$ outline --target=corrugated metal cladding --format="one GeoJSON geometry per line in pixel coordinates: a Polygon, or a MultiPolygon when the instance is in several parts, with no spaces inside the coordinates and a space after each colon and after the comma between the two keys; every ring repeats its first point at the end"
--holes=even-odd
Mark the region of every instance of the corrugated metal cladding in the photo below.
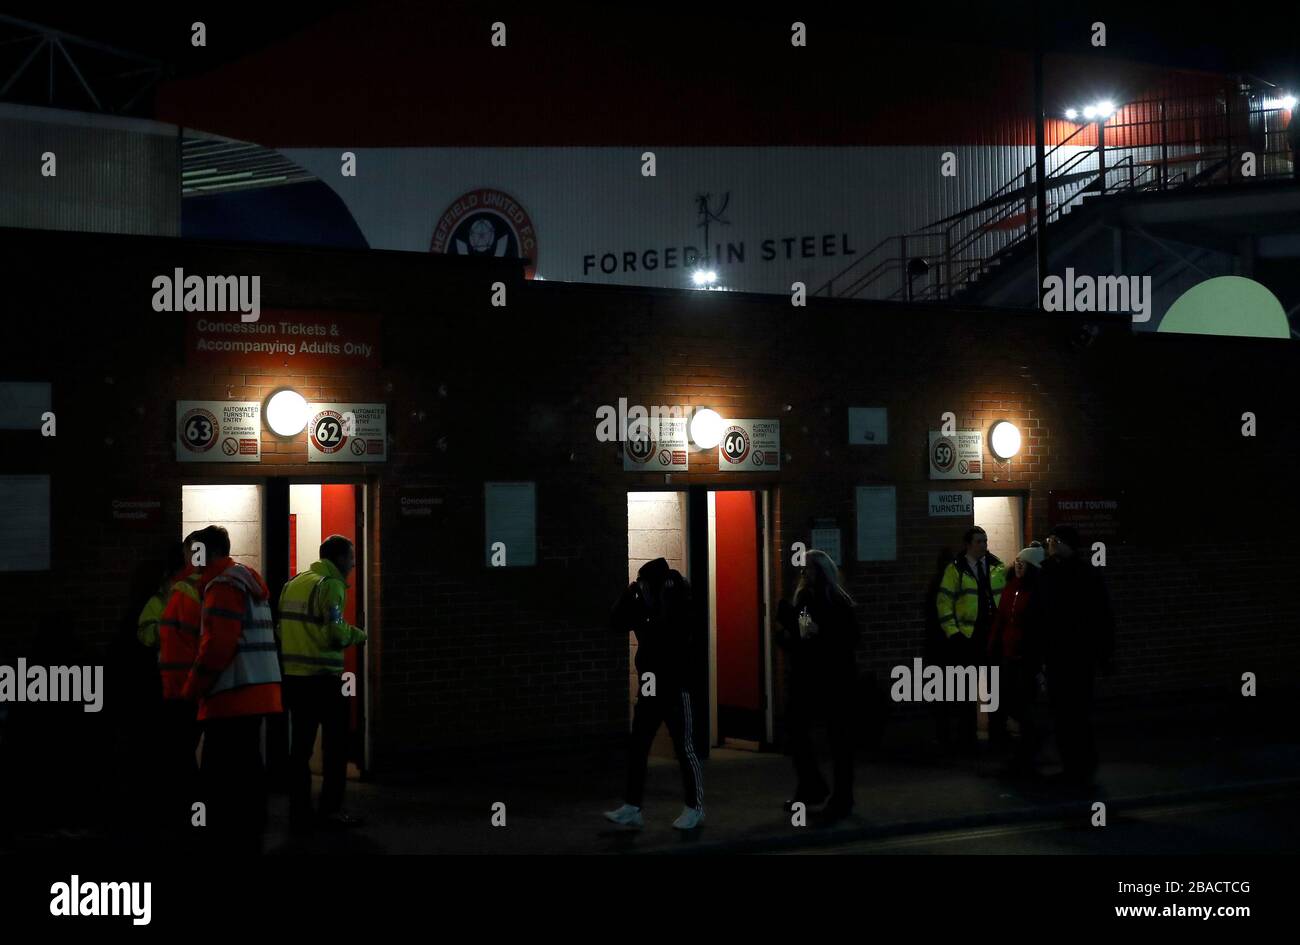
{"type": "Polygon", "coordinates": [[[180,235],[180,164],[175,129],[155,123],[44,109],[0,106],[0,226],[166,236],[180,235]],[[54,154],[56,175],[48,177],[41,174],[46,151],[54,154]]]}
{"type": "Polygon", "coordinates": [[[340,196],[372,248],[428,252],[439,221],[461,198],[486,188],[507,193],[524,210],[535,233],[537,272],[546,279],[681,287],[688,277],[680,262],[685,246],[704,247],[700,195],[709,194],[709,209],[722,218],[710,223],[708,240],[723,285],[749,291],[788,292],[794,280],[815,289],[888,237],[911,232],[972,206],[1019,174],[1032,158],[1032,148],[958,146],[655,148],[657,176],[641,176],[642,148],[357,148],[357,177],[340,177],[337,149],[285,149],[286,156],[330,185],[340,196]],[[956,176],[942,176],[943,154],[950,150],[956,157],[956,176]],[[665,249],[676,248],[677,268],[665,265],[665,249]]]}

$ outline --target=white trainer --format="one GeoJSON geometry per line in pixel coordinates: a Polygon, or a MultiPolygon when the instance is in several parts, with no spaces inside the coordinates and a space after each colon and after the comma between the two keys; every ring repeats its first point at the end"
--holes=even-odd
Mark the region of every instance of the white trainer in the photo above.
{"type": "Polygon", "coordinates": [[[700,825],[704,819],[704,813],[701,808],[689,807],[684,807],[682,812],[672,824],[674,828],[685,831],[694,829],[700,825]]]}
{"type": "Polygon", "coordinates": [[[624,804],[618,809],[603,813],[606,819],[617,824],[639,828],[643,826],[641,808],[628,804],[624,804]]]}

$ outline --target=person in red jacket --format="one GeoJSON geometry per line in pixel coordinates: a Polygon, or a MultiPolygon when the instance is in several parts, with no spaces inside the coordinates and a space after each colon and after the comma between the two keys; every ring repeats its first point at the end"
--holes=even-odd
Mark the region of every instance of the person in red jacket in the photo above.
{"type": "Polygon", "coordinates": [[[230,538],[225,528],[211,525],[199,532],[195,542],[202,546],[207,562],[202,571],[202,607],[197,652],[183,689],[184,696],[198,701],[198,718],[204,729],[204,749],[201,769],[209,797],[207,825],[216,847],[224,852],[260,852],[266,817],[266,785],[260,744],[263,716],[282,712],[279,665],[267,587],[260,574],[230,558],[230,538]]]}
{"type": "Polygon", "coordinates": [[[1046,551],[1036,542],[1020,551],[1014,562],[1014,575],[1003,590],[998,610],[990,630],[988,653],[991,660],[999,664],[1004,697],[1002,701],[1003,711],[996,716],[1002,732],[1008,718],[1013,719],[1020,730],[1007,771],[1013,774],[1031,774],[1038,745],[1032,718],[1032,711],[1042,659],[1041,650],[1029,624],[1029,604],[1036,589],[1046,551]]]}
{"type": "Polygon", "coordinates": [[[196,755],[201,735],[195,703],[183,696],[184,684],[196,656],[201,614],[201,571],[191,561],[196,534],[190,534],[183,542],[185,565],[171,578],[169,595],[158,623],[158,667],[161,678],[163,700],[160,707],[160,770],[163,780],[159,793],[164,828],[168,833],[187,832],[191,821],[191,807],[198,795],[198,774],[196,755]]]}

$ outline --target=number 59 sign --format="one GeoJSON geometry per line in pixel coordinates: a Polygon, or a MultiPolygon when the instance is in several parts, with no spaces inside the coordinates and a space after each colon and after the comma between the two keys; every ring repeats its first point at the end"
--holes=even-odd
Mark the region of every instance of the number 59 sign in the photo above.
{"type": "Polygon", "coordinates": [[[929,431],[929,479],[982,479],[982,437],[979,431],[957,431],[951,435],[945,435],[938,431],[929,431]]]}

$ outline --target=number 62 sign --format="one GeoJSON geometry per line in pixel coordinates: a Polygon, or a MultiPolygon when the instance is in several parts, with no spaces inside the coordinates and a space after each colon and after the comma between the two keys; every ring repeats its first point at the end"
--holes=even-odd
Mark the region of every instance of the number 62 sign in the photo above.
{"type": "Polygon", "coordinates": [[[386,460],[386,404],[315,403],[309,405],[310,419],[307,426],[308,462],[382,462],[386,460]]]}

